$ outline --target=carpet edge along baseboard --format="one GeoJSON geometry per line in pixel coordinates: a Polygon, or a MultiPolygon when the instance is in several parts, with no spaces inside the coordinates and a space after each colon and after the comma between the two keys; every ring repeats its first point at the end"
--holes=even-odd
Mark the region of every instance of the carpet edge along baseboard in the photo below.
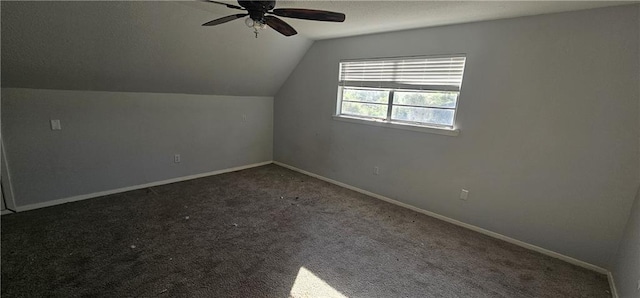
{"type": "Polygon", "coordinates": [[[608,275],[610,271],[606,269],[596,265],[580,260],[522,241],[476,226],[426,210],[374,193],[316,174],[295,167],[278,161],[273,161],[274,164],[281,166],[306,175],[352,190],[390,203],[402,207],[451,223],[455,225],[469,229],[491,237],[505,241],[533,251],[541,253],[567,262],[602,274],[608,275]]]}
{"type": "Polygon", "coordinates": [[[275,164],[294,171],[340,186],[389,203],[415,211],[482,234],[534,251],[538,252],[551,257],[559,259],[571,264],[603,274],[607,275],[611,289],[612,298],[618,298],[612,273],[608,270],[599,266],[559,253],[522,241],[476,226],[408,204],[374,193],[307,171],[298,168],[281,162],[271,160],[262,162],[197,174],[185,176],[138,185],[92,193],[21,206],[16,207],[18,212],[42,208],[108,195],[167,184],[227,173],[271,164],[275,164]]]}
{"type": "Polygon", "coordinates": [[[237,171],[271,164],[274,161],[267,161],[229,168],[214,171],[191,175],[178,177],[164,180],[114,189],[87,194],[52,200],[44,202],[25,205],[16,207],[16,210],[19,212],[42,208],[93,198],[119,193],[151,187],[190,180],[237,171]]]}

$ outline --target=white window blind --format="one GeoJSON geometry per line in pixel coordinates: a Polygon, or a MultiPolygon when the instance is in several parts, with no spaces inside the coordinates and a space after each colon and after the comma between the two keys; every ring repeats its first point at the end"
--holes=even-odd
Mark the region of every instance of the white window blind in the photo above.
{"type": "Polygon", "coordinates": [[[344,61],[340,63],[339,86],[378,88],[453,91],[460,91],[466,58],[462,56],[450,56],[446,57],[393,58],[361,61],[344,61]]]}

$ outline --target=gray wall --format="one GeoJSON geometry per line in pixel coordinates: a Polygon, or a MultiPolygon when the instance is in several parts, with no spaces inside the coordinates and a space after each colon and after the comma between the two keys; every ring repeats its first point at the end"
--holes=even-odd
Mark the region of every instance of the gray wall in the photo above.
{"type": "Polygon", "coordinates": [[[629,218],[627,224],[622,241],[620,245],[613,270],[614,278],[618,292],[620,298],[631,297],[640,297],[640,291],[638,288],[640,280],[640,188],[639,190],[629,218]]]}
{"type": "Polygon", "coordinates": [[[638,10],[623,6],[611,8],[398,32],[315,42],[276,95],[274,109],[274,160],[536,245],[610,269],[633,201],[639,177],[638,72],[638,10]],[[454,137],[342,122],[333,120],[337,88],[338,64],[341,59],[442,54],[467,53],[467,63],[457,120],[461,135],[454,137]],[[461,187],[471,191],[467,202],[458,199],[461,187]],[[372,175],[373,166],[380,166],[381,175],[372,175]]]}
{"type": "Polygon", "coordinates": [[[272,160],[273,97],[212,96],[200,95],[43,90],[29,89],[2,89],[2,131],[16,202],[20,206],[196,174],[272,160]],[[62,130],[53,132],[50,128],[50,119],[61,119],[62,130]],[[175,153],[181,154],[182,163],[173,163],[175,153]],[[246,114],[246,122],[241,116],[246,114]]]}
{"type": "MultiPolygon", "coordinates": [[[[630,212],[624,234],[617,253],[613,270],[613,275],[618,293],[620,298],[631,297],[640,297],[640,262],[640,186],[636,195],[635,202],[630,212]]],[[[637,85],[640,89],[640,77],[637,85]]],[[[640,15],[640,5],[638,5],[638,11],[640,15]]],[[[640,58],[640,43],[638,54],[640,58]]],[[[640,60],[637,67],[640,69],[640,60]]],[[[639,23],[639,34],[640,36],[640,21],[639,23]]],[[[640,115],[638,118],[640,122],[640,115]]]]}

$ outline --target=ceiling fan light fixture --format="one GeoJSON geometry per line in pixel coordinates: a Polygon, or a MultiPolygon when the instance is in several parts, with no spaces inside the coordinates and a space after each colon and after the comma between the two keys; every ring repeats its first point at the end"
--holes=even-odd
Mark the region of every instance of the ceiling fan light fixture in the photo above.
{"type": "Polygon", "coordinates": [[[257,21],[251,18],[252,17],[248,17],[245,19],[245,23],[247,26],[248,27],[253,29],[256,39],[258,36],[258,32],[259,28],[261,30],[266,28],[266,24],[262,21],[257,21]]]}
{"type": "Polygon", "coordinates": [[[249,17],[248,16],[245,20],[245,24],[249,27],[252,28],[254,26],[255,22],[254,20],[249,17]]]}

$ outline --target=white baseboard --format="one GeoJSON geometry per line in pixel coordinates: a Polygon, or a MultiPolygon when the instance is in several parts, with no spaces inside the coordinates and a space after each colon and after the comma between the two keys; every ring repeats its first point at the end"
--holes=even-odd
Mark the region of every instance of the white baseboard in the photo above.
{"type": "Polygon", "coordinates": [[[603,274],[609,274],[609,270],[562,254],[553,251],[500,234],[438,214],[404,203],[397,201],[381,195],[377,194],[334,180],[300,169],[274,160],[274,164],[290,169],[315,178],[361,193],[390,203],[451,223],[489,236],[550,256],[578,266],[603,274]]]}
{"type": "MultiPolygon", "coordinates": [[[[301,173],[348,189],[418,212],[486,235],[559,259],[564,261],[608,276],[612,297],[617,298],[617,293],[613,277],[610,271],[606,269],[571,257],[531,244],[463,222],[432,212],[377,194],[328,178],[313,173],[276,161],[267,161],[258,163],[204,173],[180,177],[133,186],[76,196],[17,207],[18,212],[47,207],[72,202],[118,193],[189,180],[215,175],[257,167],[273,163],[278,165],[301,173]]],[[[11,212],[6,210],[1,212],[3,215],[11,212]]]]}
{"type": "Polygon", "coordinates": [[[612,298],[618,298],[617,287],[616,289],[614,278],[612,272],[608,271],[610,272],[607,272],[607,275],[610,287],[610,290],[612,298]]]}
{"type": "Polygon", "coordinates": [[[192,175],[180,177],[159,181],[138,185],[104,191],[82,195],[65,198],[39,203],[22,206],[17,206],[16,209],[18,212],[36,209],[72,202],[118,193],[119,193],[167,184],[189,180],[215,175],[266,165],[272,163],[272,160],[258,163],[235,167],[215,171],[192,175]]]}

